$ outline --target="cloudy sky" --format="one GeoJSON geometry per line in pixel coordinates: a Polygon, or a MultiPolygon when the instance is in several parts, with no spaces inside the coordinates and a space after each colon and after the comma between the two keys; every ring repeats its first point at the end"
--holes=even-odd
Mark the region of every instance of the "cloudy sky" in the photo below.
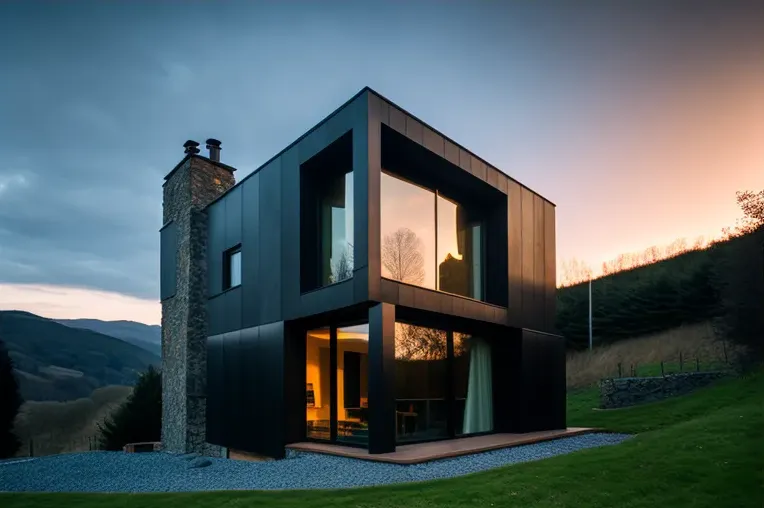
{"type": "Polygon", "coordinates": [[[764,1],[686,2],[543,2],[418,1],[410,2],[200,2],[194,1],[50,2],[0,1],[0,308],[20,308],[51,317],[90,317],[158,322],[158,251],[162,178],[181,157],[185,139],[221,138],[223,161],[240,168],[238,179],[253,170],[367,84],[558,204],[558,261],[576,257],[596,266],[620,253],[716,233],[740,216],[733,197],[737,189],[764,189],[764,1]]]}

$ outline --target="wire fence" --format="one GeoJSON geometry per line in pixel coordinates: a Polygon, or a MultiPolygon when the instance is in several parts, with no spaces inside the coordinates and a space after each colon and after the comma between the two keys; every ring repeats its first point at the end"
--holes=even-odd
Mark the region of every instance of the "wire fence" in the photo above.
{"type": "Polygon", "coordinates": [[[66,453],[94,451],[99,449],[99,443],[97,435],[76,438],[66,437],[54,434],[44,434],[22,439],[22,446],[15,456],[20,457],[36,457],[66,453]]]}

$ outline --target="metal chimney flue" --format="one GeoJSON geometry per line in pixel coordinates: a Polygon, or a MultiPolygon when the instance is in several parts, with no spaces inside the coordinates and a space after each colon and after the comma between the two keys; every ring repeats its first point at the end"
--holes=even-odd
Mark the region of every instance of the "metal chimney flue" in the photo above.
{"type": "Polygon", "coordinates": [[[209,159],[218,163],[220,160],[221,141],[212,138],[206,140],[206,147],[209,151],[209,159]]]}
{"type": "Polygon", "coordinates": [[[191,140],[187,140],[184,144],[184,153],[189,154],[198,154],[200,150],[198,149],[199,143],[195,141],[191,140]]]}

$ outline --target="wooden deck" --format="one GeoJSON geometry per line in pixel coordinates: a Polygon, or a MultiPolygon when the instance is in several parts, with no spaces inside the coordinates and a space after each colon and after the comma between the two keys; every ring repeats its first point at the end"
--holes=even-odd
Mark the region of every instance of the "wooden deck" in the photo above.
{"type": "Polygon", "coordinates": [[[330,444],[310,442],[303,442],[287,445],[288,449],[307,452],[322,453],[372,461],[400,464],[416,464],[436,460],[481,452],[530,444],[589,433],[598,430],[591,428],[569,428],[563,430],[545,431],[520,434],[494,434],[462,438],[425,443],[397,446],[395,452],[383,454],[369,454],[367,449],[330,444]]]}

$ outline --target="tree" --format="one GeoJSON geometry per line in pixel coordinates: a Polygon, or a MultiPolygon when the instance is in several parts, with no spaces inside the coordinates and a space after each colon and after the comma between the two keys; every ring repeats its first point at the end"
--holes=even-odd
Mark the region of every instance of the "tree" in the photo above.
{"type": "Polygon", "coordinates": [[[736,200],[743,213],[743,218],[739,219],[735,228],[724,228],[723,233],[728,238],[740,236],[753,232],[764,226],[764,190],[757,193],[750,191],[740,191],[736,193],[736,200]]]}
{"type": "Polygon", "coordinates": [[[560,285],[562,287],[567,287],[589,281],[592,277],[592,269],[585,263],[575,258],[568,260],[562,262],[562,275],[560,285]]]}
{"type": "Polygon", "coordinates": [[[422,242],[412,230],[404,227],[397,230],[393,233],[385,236],[381,248],[381,261],[383,266],[388,272],[390,278],[406,283],[418,285],[423,284],[425,275],[424,260],[422,253],[422,242]]]}
{"type": "Polygon", "coordinates": [[[0,340],[0,459],[14,457],[20,446],[20,441],[13,431],[15,419],[23,401],[20,394],[18,384],[13,372],[13,362],[3,342],[0,340]]]}
{"type": "Polygon", "coordinates": [[[99,425],[100,436],[99,443],[101,449],[117,451],[122,450],[125,444],[137,442],[155,442],[161,440],[161,423],[162,411],[161,388],[161,375],[153,366],[149,366],[148,370],[140,376],[131,394],[126,401],[99,425]]]}

